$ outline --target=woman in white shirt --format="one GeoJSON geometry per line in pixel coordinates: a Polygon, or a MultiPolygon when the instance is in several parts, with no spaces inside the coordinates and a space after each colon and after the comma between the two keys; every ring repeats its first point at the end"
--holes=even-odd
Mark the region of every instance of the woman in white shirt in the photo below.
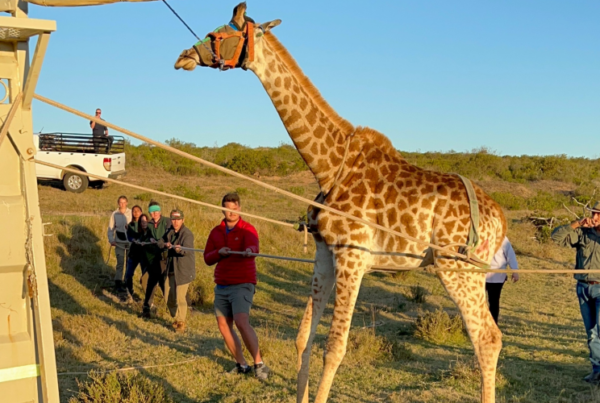
{"type": "MultiPolygon", "coordinates": [[[[488,296],[488,300],[490,311],[497,325],[498,324],[499,304],[502,288],[507,279],[507,273],[486,273],[486,289],[488,296]]],[[[507,265],[513,270],[517,270],[518,266],[515,253],[507,237],[505,237],[500,248],[493,258],[491,264],[491,269],[506,269],[507,265]]],[[[512,273],[512,281],[515,282],[519,280],[519,277],[517,273],[512,273]]]]}

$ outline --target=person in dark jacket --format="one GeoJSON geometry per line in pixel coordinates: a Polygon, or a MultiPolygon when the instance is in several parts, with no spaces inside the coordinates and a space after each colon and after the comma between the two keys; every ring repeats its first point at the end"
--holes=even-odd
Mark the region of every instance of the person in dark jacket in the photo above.
{"type": "Polygon", "coordinates": [[[159,247],[168,251],[167,258],[167,277],[164,283],[164,292],[167,297],[167,306],[171,315],[175,320],[173,327],[177,333],[183,333],[186,327],[187,305],[187,300],[186,298],[189,285],[196,277],[195,262],[195,252],[181,249],[182,248],[194,249],[194,234],[184,225],[184,215],[182,211],[176,209],[171,211],[170,216],[172,226],[158,243],[159,247]]]}
{"type": "Polygon", "coordinates": [[[150,241],[153,244],[145,246],[146,255],[148,259],[147,273],[147,280],[142,279],[143,282],[147,281],[143,306],[142,318],[151,318],[151,311],[154,294],[157,284],[165,296],[164,283],[167,259],[166,254],[157,244],[163,237],[171,226],[170,219],[162,216],[161,207],[158,202],[152,200],[149,204],[149,212],[152,219],[149,224],[151,236],[150,241]]]}
{"type": "Polygon", "coordinates": [[[252,370],[247,364],[242,352],[241,342],[233,328],[234,322],[242,337],[244,343],[254,360],[254,376],[261,380],[267,379],[270,370],[263,362],[259,347],[257,335],[249,322],[249,316],[257,281],[256,274],[255,254],[259,254],[259,239],[255,228],[240,217],[240,200],[237,193],[229,193],[222,198],[222,206],[231,211],[222,211],[225,217],[223,221],[211,231],[204,252],[205,263],[209,266],[217,264],[214,275],[216,285],[214,305],[218,326],[228,348],[237,361],[232,373],[249,374],[252,370]],[[243,252],[233,254],[230,252],[243,252]]]}
{"type": "Polygon", "coordinates": [[[128,292],[134,299],[139,300],[139,297],[134,293],[133,284],[133,278],[138,265],[142,268],[142,275],[145,271],[145,266],[142,260],[144,252],[142,246],[135,241],[139,240],[139,230],[141,217],[144,216],[147,223],[148,217],[143,212],[140,206],[136,205],[132,208],[132,221],[128,224],[127,231],[127,238],[130,243],[125,276],[125,285],[128,292]]]}
{"type": "Polygon", "coordinates": [[[577,281],[576,291],[579,302],[579,306],[587,335],[589,351],[589,358],[592,365],[592,372],[582,380],[596,385],[600,384],[600,273],[586,273],[587,270],[600,270],[600,201],[590,210],[592,216],[577,220],[569,224],[558,227],[551,233],[552,240],[561,246],[568,246],[576,249],[576,255],[575,270],[582,270],[573,276],[577,281]]]}

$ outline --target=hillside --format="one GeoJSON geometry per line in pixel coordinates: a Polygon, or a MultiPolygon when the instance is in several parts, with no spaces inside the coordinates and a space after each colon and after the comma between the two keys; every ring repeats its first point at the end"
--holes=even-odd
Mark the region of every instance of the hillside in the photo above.
{"type": "MultiPolygon", "coordinates": [[[[218,332],[212,311],[212,268],[205,267],[200,256],[196,257],[198,278],[191,296],[194,302],[185,336],[178,336],[170,330],[170,319],[160,298],[157,318],[149,321],[137,318],[142,306],[120,304],[105,286],[114,274],[114,253],[105,264],[109,250],[105,235],[107,221],[119,195],[126,194],[132,206],[139,203],[146,211],[151,195],[111,185],[101,190],[90,189],[81,194],[72,194],[50,186],[39,185],[40,204],[47,232],[54,235],[45,238],[58,373],[86,373],[97,368],[101,370],[185,362],[177,366],[142,369],[127,379],[157,392],[162,389],[176,402],[295,402],[295,334],[308,297],[312,267],[307,264],[258,259],[259,283],[251,319],[256,328],[265,360],[274,373],[266,383],[225,374],[233,365],[218,332]]],[[[474,369],[472,346],[450,319],[428,332],[415,332],[416,323],[445,321],[440,308],[452,316],[458,312],[437,279],[427,273],[415,272],[405,275],[372,274],[365,276],[353,321],[348,352],[333,383],[330,402],[479,402],[479,377],[474,369]]],[[[589,371],[586,342],[571,275],[522,275],[520,282],[505,285],[501,301],[500,326],[505,338],[499,365],[497,396],[499,402],[600,402],[600,393],[579,380],[589,371]]],[[[568,217],[561,203],[567,203],[575,212],[571,197],[585,198],[593,193],[598,173],[598,161],[551,157],[503,157],[481,150],[472,153],[406,154],[407,159],[423,167],[461,173],[471,177],[506,208],[510,236],[522,268],[571,268],[575,253],[546,242],[544,236],[525,218],[532,214],[568,217]]],[[[235,189],[242,195],[244,211],[294,223],[304,212],[306,206],[258,187],[167,156],[156,148],[130,146],[126,181],[216,204],[224,193],[235,189]]],[[[232,144],[220,149],[202,149],[177,142],[178,147],[246,173],[260,175],[262,180],[311,199],[318,193],[313,179],[291,146],[240,153],[242,146],[232,144]]],[[[311,241],[308,255],[302,253],[302,234],[258,220],[250,220],[260,233],[262,253],[309,258],[315,253],[311,241]]],[[[221,212],[158,197],[167,211],[176,206],[186,211],[186,223],[196,235],[196,247],[202,248],[211,227],[220,221],[221,212]]],[[[314,394],[322,366],[322,354],[331,314],[331,303],[319,326],[311,363],[311,390],[314,394]]],[[[59,375],[61,401],[68,402],[89,379],[87,375],[59,375]]],[[[91,375],[99,379],[95,391],[102,385],[112,394],[116,389],[114,379],[91,375]]]]}

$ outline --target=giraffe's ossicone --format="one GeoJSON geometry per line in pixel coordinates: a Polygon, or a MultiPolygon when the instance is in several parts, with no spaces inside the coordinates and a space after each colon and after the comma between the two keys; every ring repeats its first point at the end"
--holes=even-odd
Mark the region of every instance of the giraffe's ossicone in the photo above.
{"type": "MultiPolygon", "coordinates": [[[[407,235],[427,243],[455,248],[466,244],[471,224],[471,209],[465,185],[457,175],[428,171],[409,164],[397,151],[386,137],[372,129],[354,126],[336,113],[322,97],[289,53],[270,31],[282,21],[277,20],[253,26],[253,41],[242,35],[222,40],[216,53],[216,40],[212,37],[182,52],[174,66],[192,71],[196,66],[223,67],[223,60],[235,59],[230,65],[253,71],[263,85],[292,140],[320,186],[323,204],[407,235]],[[237,57],[234,51],[243,39],[242,50],[237,57]]],[[[438,268],[461,268],[474,267],[460,259],[326,211],[310,208],[309,218],[315,229],[316,255],[310,295],[297,337],[298,365],[297,402],[308,402],[308,375],[310,351],[318,323],[331,293],[335,288],[335,306],[324,359],[324,368],[315,401],[321,403],[327,400],[335,373],[345,353],[354,308],[363,276],[374,266],[407,266],[418,267],[432,264],[438,268]]],[[[497,361],[501,346],[501,334],[488,309],[485,296],[485,277],[483,273],[438,272],[438,276],[459,309],[478,358],[482,376],[482,402],[491,403],[495,402],[495,377],[497,361]]],[[[506,234],[506,221],[500,206],[474,184],[474,193],[478,202],[479,224],[477,229],[479,241],[474,252],[479,259],[489,263],[506,234]]],[[[244,31],[253,21],[245,15],[246,3],[240,3],[235,9],[230,24],[219,28],[219,32],[244,31]]]]}

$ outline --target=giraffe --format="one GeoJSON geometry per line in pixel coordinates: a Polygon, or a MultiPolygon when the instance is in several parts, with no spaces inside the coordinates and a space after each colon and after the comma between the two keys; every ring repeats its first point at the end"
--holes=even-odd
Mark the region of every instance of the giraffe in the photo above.
{"type": "MultiPolygon", "coordinates": [[[[225,70],[237,67],[252,71],[262,83],[294,144],[316,179],[321,191],[319,201],[325,205],[398,231],[424,242],[456,248],[456,244],[466,244],[472,221],[469,200],[465,186],[458,176],[424,170],[408,163],[385,136],[367,127],[356,127],[336,113],[302,71],[288,51],[270,31],[282,22],[275,20],[258,25],[246,15],[246,2],[235,6],[230,24],[220,27],[194,46],[182,52],[175,63],[175,69],[193,70],[197,66],[218,68],[225,70]]],[[[316,255],[309,299],[299,327],[296,344],[298,356],[297,401],[303,403],[309,402],[308,381],[309,357],[317,326],[330,296],[335,291],[334,312],[325,350],[323,371],[314,401],[320,403],[327,401],[335,374],[345,354],[352,316],[363,276],[374,266],[401,266],[420,267],[432,264],[438,268],[473,268],[467,262],[421,244],[397,237],[328,211],[309,208],[309,224],[315,231],[316,255]]],[[[502,346],[501,334],[488,309],[485,296],[485,277],[483,273],[437,272],[437,276],[458,308],[471,341],[481,370],[481,402],[489,403],[495,402],[495,378],[497,361],[502,346]]],[[[508,228],[501,207],[477,186],[473,185],[480,217],[477,230],[480,238],[475,253],[478,258],[489,263],[502,242],[508,228]]]]}

